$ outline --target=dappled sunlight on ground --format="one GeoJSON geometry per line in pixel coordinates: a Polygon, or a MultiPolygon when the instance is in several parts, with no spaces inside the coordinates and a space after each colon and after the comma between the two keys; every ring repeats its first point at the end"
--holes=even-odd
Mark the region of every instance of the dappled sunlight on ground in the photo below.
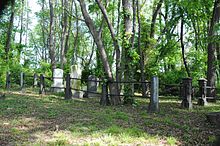
{"type": "Polygon", "coordinates": [[[0,101],[0,145],[28,145],[32,144],[39,145],[189,145],[206,145],[214,141],[216,135],[220,130],[206,122],[205,115],[204,114],[210,111],[215,111],[220,109],[220,103],[208,105],[210,106],[204,107],[194,106],[194,110],[191,111],[180,109],[180,100],[177,98],[170,98],[160,97],[160,113],[152,114],[147,113],[147,106],[150,100],[148,99],[137,98],[137,104],[133,106],[110,106],[104,107],[99,105],[99,99],[85,99],[63,100],[63,97],[53,95],[53,96],[43,95],[45,96],[32,96],[32,94],[19,93],[11,93],[6,95],[6,99],[0,101]]]}

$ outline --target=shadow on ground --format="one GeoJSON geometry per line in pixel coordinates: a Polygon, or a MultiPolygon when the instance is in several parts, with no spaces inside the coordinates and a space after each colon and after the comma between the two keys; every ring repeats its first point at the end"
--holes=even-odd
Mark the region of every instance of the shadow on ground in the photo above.
{"type": "Polygon", "coordinates": [[[220,103],[212,104],[206,107],[200,107],[195,105],[193,110],[189,111],[188,110],[180,109],[180,101],[176,98],[161,98],[160,103],[160,112],[156,114],[151,114],[147,113],[148,99],[137,99],[137,105],[131,106],[103,107],[99,105],[98,99],[78,99],[66,101],[59,97],[55,96],[42,96],[27,94],[21,94],[10,93],[12,94],[7,94],[5,99],[0,101],[0,145],[17,145],[21,144],[26,145],[30,144],[41,145],[125,145],[147,145],[145,144],[154,145],[208,145],[216,140],[216,135],[220,133],[220,129],[206,122],[205,113],[220,110],[220,103]]]}

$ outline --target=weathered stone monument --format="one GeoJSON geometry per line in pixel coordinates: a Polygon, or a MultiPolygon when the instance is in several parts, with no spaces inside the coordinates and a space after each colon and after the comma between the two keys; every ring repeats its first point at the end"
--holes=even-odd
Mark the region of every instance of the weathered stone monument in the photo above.
{"type": "Polygon", "coordinates": [[[53,81],[52,88],[54,92],[63,92],[64,91],[63,78],[63,71],[64,70],[60,69],[56,68],[58,69],[54,69],[53,76],[53,81]]]}
{"type": "Polygon", "coordinates": [[[192,103],[192,78],[183,78],[182,81],[182,91],[183,89],[182,95],[183,93],[182,97],[182,101],[181,106],[183,108],[192,109],[193,104],[192,103]]]}
{"type": "Polygon", "coordinates": [[[87,94],[88,98],[95,97],[97,97],[97,93],[96,95],[98,83],[97,82],[97,77],[93,75],[89,75],[87,85],[87,94]]]}
{"type": "Polygon", "coordinates": [[[34,88],[38,86],[38,75],[35,73],[33,77],[34,78],[33,82],[33,86],[34,88]]]}
{"type": "Polygon", "coordinates": [[[207,101],[206,96],[207,90],[206,85],[207,87],[207,80],[203,78],[202,78],[198,80],[199,86],[199,95],[200,97],[198,99],[198,105],[202,105],[203,106],[207,105],[207,101]]]}
{"type": "Polygon", "coordinates": [[[21,92],[23,92],[24,84],[24,77],[25,75],[22,71],[20,74],[20,84],[21,92]]]}
{"type": "Polygon", "coordinates": [[[11,85],[10,86],[11,78],[11,73],[9,72],[7,72],[6,77],[6,89],[9,90],[11,85]]]}
{"type": "Polygon", "coordinates": [[[102,86],[102,93],[100,99],[100,105],[105,106],[110,105],[110,101],[108,95],[108,87],[107,83],[103,83],[102,86]]]}
{"type": "Polygon", "coordinates": [[[159,112],[159,81],[157,76],[153,76],[151,80],[151,94],[150,101],[148,109],[148,112],[159,112]]]}
{"type": "Polygon", "coordinates": [[[78,90],[81,90],[81,79],[80,81],[82,72],[81,69],[76,65],[72,65],[71,68],[71,75],[70,73],[71,80],[72,96],[75,98],[83,98],[83,92],[78,90]]]}

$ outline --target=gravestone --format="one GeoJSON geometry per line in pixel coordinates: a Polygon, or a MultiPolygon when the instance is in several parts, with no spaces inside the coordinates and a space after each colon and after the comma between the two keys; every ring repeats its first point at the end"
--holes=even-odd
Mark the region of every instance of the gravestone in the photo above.
{"type": "Polygon", "coordinates": [[[183,78],[182,81],[182,87],[183,93],[181,94],[183,94],[181,105],[182,108],[192,109],[193,106],[192,101],[192,78],[183,78]]]}
{"type": "Polygon", "coordinates": [[[153,76],[151,80],[151,94],[150,101],[148,109],[148,112],[159,112],[159,81],[157,76],[153,76]]]}
{"type": "Polygon", "coordinates": [[[24,77],[25,75],[22,71],[20,74],[20,84],[21,92],[23,92],[24,84],[24,77]]]}
{"type": "Polygon", "coordinates": [[[75,98],[83,98],[83,94],[84,94],[81,90],[80,92],[81,88],[81,79],[80,81],[82,72],[81,69],[76,65],[72,65],[71,68],[71,72],[70,77],[71,75],[71,80],[72,96],[75,98]]]}
{"type": "Polygon", "coordinates": [[[87,94],[88,98],[95,97],[97,97],[97,93],[96,95],[97,91],[97,85],[98,87],[97,81],[97,77],[93,75],[89,75],[87,85],[87,94]]]}
{"type": "Polygon", "coordinates": [[[198,80],[199,86],[199,92],[200,96],[199,94],[200,97],[198,99],[198,105],[202,105],[203,106],[207,105],[207,101],[206,97],[207,89],[206,90],[207,84],[207,80],[203,78],[202,78],[198,80]]]}
{"type": "Polygon", "coordinates": [[[6,89],[9,90],[11,85],[10,86],[11,78],[11,73],[9,72],[7,72],[6,77],[6,89]]]}
{"type": "Polygon", "coordinates": [[[53,81],[52,88],[54,92],[63,92],[64,91],[63,78],[63,70],[61,69],[54,69],[53,76],[53,81]]]}
{"type": "Polygon", "coordinates": [[[33,87],[37,87],[38,85],[38,76],[35,72],[34,76],[33,87]]]}
{"type": "Polygon", "coordinates": [[[110,105],[110,101],[108,95],[108,87],[106,83],[103,83],[102,86],[102,94],[100,98],[100,105],[105,106],[110,105]]]}

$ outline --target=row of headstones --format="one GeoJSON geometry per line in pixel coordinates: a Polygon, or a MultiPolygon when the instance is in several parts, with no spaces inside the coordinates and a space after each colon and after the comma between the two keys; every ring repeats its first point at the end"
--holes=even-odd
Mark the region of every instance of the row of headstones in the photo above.
{"type": "MultiPolygon", "coordinates": [[[[76,66],[78,65],[74,65],[72,66],[71,67],[71,73],[66,75],[65,82],[63,79],[63,70],[61,69],[54,69],[53,76],[53,83],[51,87],[53,92],[63,92],[65,89],[65,98],[67,98],[68,99],[73,97],[78,98],[86,97],[93,97],[95,92],[96,94],[97,92],[98,85],[97,81],[97,77],[93,75],[89,75],[88,77],[87,84],[87,91],[85,95],[84,93],[86,89],[85,90],[84,86],[82,90],[81,83],[81,70],[76,66]]],[[[45,83],[43,75],[41,73],[40,80],[40,92],[38,93],[42,94],[45,87],[45,83]]]]}
{"type": "MultiPolygon", "coordinates": [[[[80,83],[81,73],[77,69],[76,65],[74,68],[71,68],[71,74],[67,74],[65,81],[65,83],[63,83],[63,70],[61,69],[55,69],[54,71],[52,88],[57,92],[63,91],[65,88],[65,99],[70,99],[73,97],[78,97],[78,98],[82,97],[83,93],[82,91],[77,91],[74,89],[80,89],[80,83]],[[76,71],[74,73],[73,69],[74,70],[76,71]]],[[[151,82],[151,93],[150,102],[148,110],[150,112],[158,112],[159,110],[159,81],[157,76],[153,76],[151,82]]],[[[92,75],[91,74],[88,78],[87,87],[87,97],[93,97],[97,96],[96,91],[97,93],[98,82],[96,77],[92,75]]],[[[106,102],[105,102],[109,95],[108,92],[108,87],[104,82],[102,85],[102,92],[100,102],[101,105],[106,105],[106,102]]],[[[45,92],[45,78],[42,73],[40,76],[40,89],[39,93],[42,94],[45,92]]],[[[37,74],[34,74],[34,84],[32,85],[37,86],[38,84],[38,78],[37,74]]],[[[9,75],[8,73],[6,78],[7,82],[6,87],[8,86],[9,88],[10,78],[10,73],[9,75]]],[[[23,86],[24,80],[24,75],[25,74],[21,73],[21,86],[23,86]]]]}
{"type": "MultiPolygon", "coordinates": [[[[76,68],[72,69],[77,71],[75,72],[74,73],[71,69],[71,74],[67,74],[66,76],[65,83],[65,99],[70,99],[73,97],[79,97],[79,94],[84,93],[80,91],[76,91],[73,89],[79,89],[80,87],[80,80],[76,80],[81,78],[81,74],[76,68]]],[[[153,76],[151,82],[151,93],[150,102],[148,110],[150,112],[158,112],[159,110],[159,81],[157,76],[153,76]]],[[[98,95],[96,93],[97,91],[98,82],[96,77],[91,75],[91,76],[88,77],[87,92],[87,97],[93,97],[98,95]]],[[[62,80],[63,75],[63,71],[60,69],[55,69],[54,72],[54,78],[53,76],[54,81],[53,88],[59,88],[57,89],[64,87],[63,82],[63,78],[62,80]]],[[[107,99],[109,98],[108,89],[108,85],[105,83],[103,83],[102,86],[102,91],[100,100],[100,104],[103,105],[107,105],[107,99]]],[[[43,77],[41,77],[41,82],[45,82],[43,80],[43,77]]],[[[43,88],[42,83],[40,83],[41,89],[43,88]]]]}
{"type": "MultiPolygon", "coordinates": [[[[71,73],[69,76],[71,84],[70,85],[71,90],[73,97],[77,97],[79,98],[83,97],[84,93],[85,92],[80,91],[81,89],[81,71],[78,67],[77,65],[73,65],[72,67],[71,65],[71,73]]],[[[63,71],[64,70],[56,68],[58,69],[54,69],[53,76],[53,82],[51,86],[52,91],[55,92],[63,92],[66,84],[63,81],[63,71]]],[[[88,97],[92,97],[95,95],[93,94],[97,92],[98,83],[97,82],[97,78],[93,75],[88,76],[87,89],[86,96],[88,97]]],[[[38,78],[40,79],[39,86],[40,84],[40,89],[39,93],[42,94],[45,92],[45,78],[43,74],[41,74],[39,78],[37,74],[34,74],[33,79],[33,87],[37,87],[38,85],[38,78]]],[[[6,89],[10,89],[11,83],[11,76],[9,72],[7,72],[6,77],[6,89]]],[[[20,87],[23,92],[24,86],[24,84],[25,76],[23,72],[21,72],[20,77],[20,87]]],[[[85,88],[84,90],[86,90],[85,88]]]]}
{"type": "MultiPolygon", "coordinates": [[[[182,82],[180,86],[180,95],[182,99],[181,107],[184,108],[192,109],[193,108],[192,99],[192,90],[193,92],[192,85],[192,78],[184,78],[183,77],[182,82]]],[[[199,86],[199,92],[198,105],[204,106],[207,105],[207,80],[203,78],[202,78],[198,80],[199,86]]],[[[211,98],[215,100],[215,97],[211,97],[211,98]]]]}

